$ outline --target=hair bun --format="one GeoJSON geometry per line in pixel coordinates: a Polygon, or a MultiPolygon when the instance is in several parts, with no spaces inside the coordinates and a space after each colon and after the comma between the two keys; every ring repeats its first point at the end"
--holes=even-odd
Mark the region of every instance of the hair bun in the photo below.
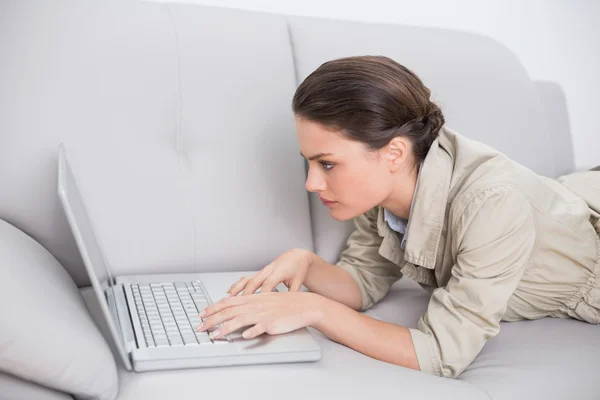
{"type": "Polygon", "coordinates": [[[437,138],[442,127],[445,123],[445,119],[441,110],[437,105],[433,104],[432,111],[424,118],[424,122],[426,126],[425,131],[430,135],[437,138]]]}

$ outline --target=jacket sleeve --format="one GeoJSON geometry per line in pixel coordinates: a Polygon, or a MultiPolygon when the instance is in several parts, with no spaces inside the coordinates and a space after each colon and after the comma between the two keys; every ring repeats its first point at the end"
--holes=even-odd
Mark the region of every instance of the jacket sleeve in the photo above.
{"type": "Polygon", "coordinates": [[[348,272],[356,282],[360,290],[362,301],[361,310],[366,310],[381,300],[388,292],[393,284],[402,277],[399,267],[379,254],[379,249],[383,239],[378,235],[377,224],[378,208],[374,208],[366,213],[355,218],[355,224],[356,228],[347,240],[347,245],[341,254],[340,259],[337,265],[348,272]]]}
{"type": "Polygon", "coordinates": [[[472,362],[482,349],[486,341],[499,333],[501,320],[505,312],[509,299],[518,286],[524,270],[535,249],[537,241],[536,225],[532,207],[524,195],[513,189],[502,187],[483,192],[464,205],[464,211],[459,210],[451,217],[457,219],[450,225],[455,228],[451,240],[457,255],[448,284],[433,291],[426,313],[419,319],[418,328],[410,331],[421,370],[431,374],[453,378],[461,374],[472,362]]]}

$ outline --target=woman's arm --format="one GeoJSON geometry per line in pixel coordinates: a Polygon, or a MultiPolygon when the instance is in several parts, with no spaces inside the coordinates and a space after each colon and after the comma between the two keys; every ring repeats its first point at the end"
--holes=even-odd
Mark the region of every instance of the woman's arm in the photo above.
{"type": "Polygon", "coordinates": [[[312,326],[332,340],[351,348],[366,355],[379,360],[413,369],[420,370],[409,329],[399,325],[381,321],[371,318],[335,301],[319,296],[316,300],[317,306],[320,311],[312,326]]]}
{"type": "Polygon", "coordinates": [[[304,284],[310,291],[341,303],[354,310],[360,310],[362,305],[362,297],[358,286],[356,282],[348,272],[341,268],[328,263],[317,255],[311,252],[307,252],[307,256],[311,259],[304,284]]]}
{"type": "Polygon", "coordinates": [[[376,207],[354,219],[356,229],[352,232],[347,241],[347,245],[340,255],[340,258],[336,265],[331,265],[313,253],[310,253],[310,266],[304,281],[304,285],[314,292],[342,303],[356,310],[366,310],[382,299],[396,281],[402,277],[399,267],[379,254],[382,238],[378,232],[377,221],[380,208],[376,207]]]}
{"type": "Polygon", "coordinates": [[[243,338],[250,339],[265,333],[272,335],[287,333],[306,326],[312,326],[333,340],[366,355],[379,360],[418,370],[420,369],[410,331],[404,327],[376,320],[354,310],[343,304],[315,293],[297,292],[280,293],[276,292],[267,292],[248,296],[239,296],[227,297],[209,306],[200,315],[204,322],[196,328],[201,331],[209,331],[216,328],[210,335],[214,338],[219,338],[243,328],[243,338]]]}

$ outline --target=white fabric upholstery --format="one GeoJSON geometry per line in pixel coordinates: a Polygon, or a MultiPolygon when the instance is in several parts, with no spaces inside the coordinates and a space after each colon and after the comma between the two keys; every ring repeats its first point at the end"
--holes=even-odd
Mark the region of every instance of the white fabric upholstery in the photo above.
{"type": "MultiPolygon", "coordinates": [[[[172,143],[175,123],[175,73],[177,68],[174,38],[168,15],[161,5],[118,1],[84,2],[68,0],[42,2],[26,1],[3,1],[0,16],[0,43],[2,66],[0,77],[0,150],[0,171],[15,171],[0,174],[0,216],[30,234],[51,252],[71,274],[77,284],[90,284],[58,200],[57,191],[57,148],[61,141],[67,142],[73,150],[83,145],[100,153],[110,147],[119,151],[119,155],[129,153],[137,168],[159,163],[164,159],[172,160],[170,164],[162,163],[162,175],[145,181],[135,180],[136,168],[123,176],[132,179],[126,184],[153,202],[145,208],[143,203],[138,205],[140,212],[148,213],[142,229],[160,225],[161,218],[179,222],[186,219],[180,207],[174,208],[169,215],[157,212],[149,212],[149,208],[176,196],[177,181],[171,183],[165,175],[178,173],[178,169],[172,143]],[[159,188],[151,196],[142,190],[151,184],[159,188]]],[[[112,171],[124,162],[107,152],[97,171],[98,175],[112,171]]],[[[123,186],[115,184],[105,195],[118,202],[116,194],[123,186]]],[[[128,194],[119,196],[121,207],[127,207],[128,194]]],[[[165,243],[176,248],[179,241],[165,243]]]]}
{"type": "Polygon", "coordinates": [[[113,400],[118,392],[117,372],[114,359],[105,341],[92,320],[77,288],[71,278],[55,258],[30,237],[5,221],[0,220],[0,371],[43,386],[73,394],[77,399],[113,400]]]}
{"type": "MultiPolygon", "coordinates": [[[[204,391],[217,391],[221,378],[236,383],[228,393],[232,398],[240,396],[248,399],[273,398],[278,393],[286,393],[286,398],[296,399],[317,398],[362,398],[401,392],[403,397],[428,399],[443,396],[450,399],[541,399],[560,400],[568,398],[591,400],[598,398],[600,386],[594,378],[600,368],[600,352],[598,327],[572,320],[546,319],[542,320],[501,324],[501,334],[488,342],[473,364],[456,380],[433,377],[372,359],[328,340],[317,331],[311,330],[323,349],[323,359],[317,363],[219,369],[177,371],[136,374],[120,369],[121,389],[119,399],[161,399],[177,386],[180,395],[192,394],[192,382],[201,382],[204,391]],[[295,379],[309,383],[302,391],[285,391],[294,384],[295,379]],[[247,391],[248,387],[261,388],[261,392],[247,391]]],[[[404,278],[396,283],[383,301],[367,312],[371,317],[415,328],[420,315],[426,310],[430,295],[413,282],[404,278]]],[[[82,294],[95,318],[100,321],[96,300],[89,288],[83,288],[82,294]]]]}
{"type": "MultiPolygon", "coordinates": [[[[554,319],[549,318],[541,320],[501,323],[501,330],[498,336],[490,340],[469,368],[458,379],[470,383],[484,392],[493,400],[530,399],[546,399],[559,400],[568,398],[587,399],[591,400],[600,397],[600,385],[595,378],[600,367],[600,327],[568,319],[554,319]]],[[[383,301],[366,313],[372,317],[413,328],[421,314],[426,311],[429,295],[412,281],[403,279],[394,285],[393,289],[383,301]]]]}
{"type": "MultiPolygon", "coordinates": [[[[103,134],[89,132],[80,138],[69,138],[65,142],[110,265],[115,274],[252,270],[259,270],[282,252],[293,247],[312,248],[308,202],[303,186],[304,168],[297,148],[290,102],[294,89],[293,66],[284,19],[279,17],[258,15],[254,18],[241,18],[238,12],[178,5],[164,11],[168,16],[170,33],[165,47],[176,53],[161,54],[144,44],[144,55],[153,62],[162,56],[175,64],[175,70],[158,70],[151,76],[126,77],[138,84],[133,86],[124,81],[110,82],[112,92],[130,86],[133,93],[152,99],[163,99],[165,110],[147,109],[149,113],[161,112],[172,124],[150,127],[125,125],[125,119],[139,118],[112,108],[123,125],[113,124],[111,133],[103,134]],[[159,92],[151,85],[154,78],[161,82],[159,92]],[[152,87],[143,90],[136,85],[152,87]]],[[[132,38],[126,37],[120,44],[124,49],[137,44],[132,38]]],[[[128,68],[142,69],[147,62],[136,62],[128,68]]]]}
{"type": "Polygon", "coordinates": [[[483,390],[494,400],[531,399],[543,399],[560,400],[570,398],[591,400],[600,398],[600,383],[597,378],[600,367],[600,327],[569,319],[548,319],[510,323],[502,323],[500,334],[488,342],[473,364],[461,375],[460,379],[473,384],[483,390]]]}
{"type": "Polygon", "coordinates": [[[33,399],[38,400],[74,400],[71,396],[33,383],[10,375],[0,373],[0,391],[3,400],[29,400],[33,399]]]}
{"type": "MultiPolygon", "coordinates": [[[[317,331],[311,331],[323,350],[323,358],[315,363],[285,364],[155,372],[135,373],[120,369],[120,387],[119,400],[156,400],[170,398],[176,395],[182,398],[191,398],[201,393],[219,393],[226,398],[263,399],[283,398],[287,400],[330,399],[388,398],[393,392],[407,398],[435,399],[441,397],[463,399],[487,399],[485,393],[469,383],[432,376],[401,367],[375,360],[329,340],[317,331]]],[[[425,292],[410,281],[397,282],[394,295],[389,296],[392,302],[372,310],[374,316],[391,318],[411,326],[416,326],[420,311],[426,304],[425,292]]],[[[81,292],[94,317],[105,332],[96,299],[90,288],[82,288],[81,292]]]]}
{"type": "Polygon", "coordinates": [[[8,157],[0,157],[0,170],[19,170],[18,174],[0,174],[0,186],[8,193],[0,199],[0,215],[30,233],[54,253],[80,285],[89,283],[56,199],[56,153],[59,142],[65,142],[108,259],[115,273],[260,269],[281,252],[292,247],[312,248],[308,202],[303,186],[304,175],[303,162],[298,152],[290,103],[295,88],[293,61],[284,17],[256,14],[249,19],[245,13],[200,7],[121,2],[87,4],[66,0],[56,3],[9,2],[0,42],[7,65],[0,77],[3,90],[0,99],[2,143],[8,157]]]}
{"type": "Polygon", "coordinates": [[[565,95],[561,88],[556,83],[545,81],[533,81],[544,111],[544,118],[548,123],[549,140],[546,140],[554,157],[555,177],[573,172],[575,166],[573,150],[568,116],[565,95]]]}

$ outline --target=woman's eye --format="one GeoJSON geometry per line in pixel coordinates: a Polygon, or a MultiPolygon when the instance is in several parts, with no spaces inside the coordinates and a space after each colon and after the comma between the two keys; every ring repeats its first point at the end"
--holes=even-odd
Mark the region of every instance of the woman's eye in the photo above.
{"type": "Polygon", "coordinates": [[[320,163],[326,171],[330,171],[334,166],[334,164],[332,163],[321,161],[320,163]]]}

